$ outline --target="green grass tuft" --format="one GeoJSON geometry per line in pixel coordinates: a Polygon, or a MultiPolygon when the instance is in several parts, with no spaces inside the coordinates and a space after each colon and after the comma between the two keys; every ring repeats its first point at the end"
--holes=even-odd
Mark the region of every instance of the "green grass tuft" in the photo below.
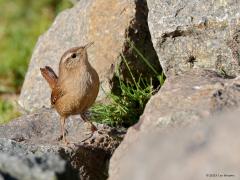
{"type": "Polygon", "coordinates": [[[151,80],[147,80],[140,76],[137,80],[133,75],[131,70],[124,56],[122,54],[122,59],[126,66],[129,72],[132,79],[132,83],[130,82],[124,82],[120,77],[119,70],[117,70],[116,75],[119,82],[120,93],[117,95],[113,93],[106,94],[110,102],[106,104],[99,104],[101,103],[96,104],[90,109],[91,115],[91,120],[97,122],[106,124],[111,126],[120,127],[118,126],[128,127],[134,124],[138,121],[140,116],[143,112],[146,104],[152,95],[156,93],[159,89],[161,85],[163,85],[165,78],[163,72],[157,72],[144,56],[131,44],[135,48],[133,48],[138,55],[145,62],[147,67],[151,69],[155,75],[154,78],[157,78],[159,82],[159,87],[155,88],[154,87],[151,80]]]}
{"type": "Polygon", "coordinates": [[[139,117],[142,113],[147,102],[154,92],[153,86],[148,84],[147,83],[145,87],[140,87],[140,82],[141,81],[137,82],[137,86],[134,85],[129,83],[125,83],[121,81],[121,94],[119,95],[112,94],[112,93],[108,95],[109,100],[110,98],[110,103],[108,104],[98,104],[94,105],[91,109],[92,117],[91,115],[92,120],[98,122],[106,124],[112,126],[119,126],[128,127],[132,125],[138,121],[139,117]]]}

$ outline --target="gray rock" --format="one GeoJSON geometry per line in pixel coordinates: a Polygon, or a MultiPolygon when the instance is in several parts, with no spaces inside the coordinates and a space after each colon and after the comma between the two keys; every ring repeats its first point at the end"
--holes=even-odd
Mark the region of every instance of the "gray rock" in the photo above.
{"type": "Polygon", "coordinates": [[[67,163],[58,156],[53,154],[47,154],[45,153],[41,155],[35,155],[31,152],[26,150],[23,146],[19,145],[13,141],[5,139],[0,139],[0,174],[3,180],[4,179],[34,180],[59,179],[79,179],[77,173],[67,165],[67,163]]]}
{"type": "Polygon", "coordinates": [[[134,73],[143,73],[146,77],[153,75],[140,58],[129,47],[128,40],[133,41],[141,53],[159,70],[160,66],[150,38],[147,22],[147,8],[146,1],[124,0],[120,1],[104,0],[106,1],[90,0],[82,0],[73,7],[59,14],[52,25],[49,30],[40,37],[35,47],[24,82],[19,100],[19,105],[24,109],[28,111],[32,111],[42,107],[50,107],[50,89],[45,81],[41,76],[39,68],[47,65],[52,66],[54,70],[58,73],[58,64],[63,53],[71,47],[81,46],[93,41],[94,45],[88,49],[89,61],[97,71],[100,77],[101,85],[98,100],[102,100],[106,95],[102,88],[108,93],[112,87],[116,85],[113,79],[115,70],[121,64],[120,69],[126,77],[129,75],[128,71],[121,61],[121,54],[131,61],[129,64],[131,66],[134,73]]]}
{"type": "Polygon", "coordinates": [[[163,129],[170,127],[179,127],[195,123],[198,123],[198,121],[207,117],[217,112],[234,108],[238,106],[240,102],[240,77],[232,79],[228,77],[223,76],[213,71],[205,70],[192,70],[178,76],[168,78],[161,89],[156,95],[151,98],[146,107],[143,114],[140,119],[139,123],[135,125],[136,128],[140,128],[142,130],[147,129],[149,126],[156,127],[163,129]]]}
{"type": "Polygon", "coordinates": [[[225,77],[212,71],[206,70],[191,70],[181,75],[175,76],[170,76],[165,82],[159,92],[150,99],[146,106],[143,114],[137,124],[128,129],[127,133],[123,141],[114,153],[111,159],[109,172],[112,179],[117,179],[119,171],[121,167],[119,164],[120,160],[127,154],[128,154],[131,147],[136,146],[136,142],[145,137],[150,132],[156,132],[160,135],[166,132],[170,132],[174,129],[182,128],[188,126],[193,126],[200,123],[203,123],[206,118],[222,111],[230,111],[240,105],[240,77],[233,79],[229,79],[229,77],[225,77]]]}
{"type": "MultiPolygon", "coordinates": [[[[119,144],[124,134],[124,130],[118,130],[102,125],[96,124],[99,130],[100,131],[91,136],[89,136],[90,131],[78,116],[72,116],[66,121],[67,137],[71,143],[68,147],[57,140],[60,134],[60,124],[58,115],[53,109],[42,109],[32,114],[23,116],[3,126],[0,126],[0,142],[0,152],[7,152],[11,154],[16,154],[28,159],[28,154],[33,154],[41,157],[45,154],[54,154],[62,158],[71,169],[76,173],[78,178],[83,179],[95,180],[96,179],[106,179],[109,160],[113,152],[119,144]],[[81,141],[85,139],[87,141],[81,141]]],[[[52,162],[50,158],[49,162],[52,162]]]]}
{"type": "Polygon", "coordinates": [[[239,169],[240,165],[240,158],[239,154],[240,148],[240,141],[238,137],[240,136],[239,128],[240,124],[239,119],[240,113],[240,109],[237,111],[233,111],[230,113],[205,120],[207,122],[193,127],[169,131],[168,133],[161,134],[150,132],[143,137],[136,141],[134,146],[129,147],[128,152],[117,162],[118,170],[117,175],[110,171],[110,176],[109,180],[166,180],[168,179],[173,180],[177,179],[182,180],[227,179],[231,179],[235,180],[239,179],[240,175],[239,169]]]}
{"type": "Polygon", "coordinates": [[[204,0],[200,1],[194,0],[185,0],[181,1],[171,0],[147,0],[149,10],[148,23],[154,46],[159,58],[159,60],[166,76],[177,74],[196,68],[204,68],[213,69],[224,72],[231,76],[240,74],[240,60],[239,56],[240,46],[240,26],[239,22],[240,16],[240,1],[232,0],[224,1],[212,1],[204,0]]]}

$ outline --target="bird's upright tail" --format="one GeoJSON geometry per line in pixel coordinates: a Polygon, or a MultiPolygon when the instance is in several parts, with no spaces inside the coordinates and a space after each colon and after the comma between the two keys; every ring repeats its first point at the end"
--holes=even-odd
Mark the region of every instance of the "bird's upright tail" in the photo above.
{"type": "Polygon", "coordinates": [[[45,68],[40,68],[41,73],[44,78],[45,78],[49,85],[51,89],[52,89],[56,86],[58,78],[58,77],[51,67],[47,66],[43,67],[45,68]]]}

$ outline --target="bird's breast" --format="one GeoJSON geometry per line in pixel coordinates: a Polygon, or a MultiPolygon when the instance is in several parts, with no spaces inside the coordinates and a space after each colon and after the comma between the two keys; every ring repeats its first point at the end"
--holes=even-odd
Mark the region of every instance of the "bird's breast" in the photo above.
{"type": "Polygon", "coordinates": [[[59,101],[57,106],[61,106],[65,108],[59,108],[70,114],[77,114],[83,112],[89,108],[94,102],[97,96],[99,88],[99,79],[97,74],[96,71],[86,71],[84,73],[80,73],[80,72],[73,74],[75,75],[68,74],[70,75],[66,78],[62,80],[62,84],[61,85],[64,90],[65,94],[59,101]],[[64,103],[64,105],[61,104],[64,103]]]}

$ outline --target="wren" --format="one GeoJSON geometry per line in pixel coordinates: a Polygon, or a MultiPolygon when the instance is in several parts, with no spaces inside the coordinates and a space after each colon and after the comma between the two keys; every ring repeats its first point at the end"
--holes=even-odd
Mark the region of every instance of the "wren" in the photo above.
{"type": "Polygon", "coordinates": [[[75,47],[68,50],[62,55],[59,65],[59,75],[58,77],[51,67],[47,66],[44,68],[40,68],[41,73],[48,83],[52,91],[51,96],[51,103],[56,110],[60,116],[62,138],[65,144],[69,144],[65,136],[65,122],[68,117],[72,115],[80,114],[83,120],[87,122],[91,123],[91,127],[92,133],[98,129],[89,121],[88,121],[84,113],[88,110],[95,101],[98,94],[99,88],[99,77],[95,69],[91,65],[88,60],[87,48],[91,46],[94,43],[90,43],[80,47],[75,47]]]}

